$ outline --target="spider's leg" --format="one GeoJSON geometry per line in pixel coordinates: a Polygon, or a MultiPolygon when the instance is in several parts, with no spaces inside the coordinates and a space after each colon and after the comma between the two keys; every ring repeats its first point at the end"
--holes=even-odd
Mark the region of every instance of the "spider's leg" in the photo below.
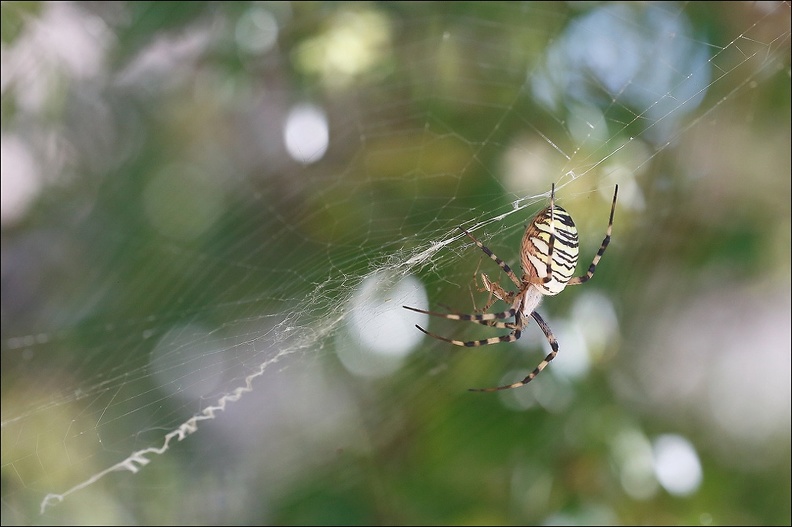
{"type": "Polygon", "coordinates": [[[545,359],[529,374],[523,380],[507,385],[492,388],[474,389],[469,389],[469,391],[484,392],[489,392],[517,388],[523,386],[531,381],[554,359],[558,352],[558,342],[547,324],[535,310],[531,315],[542,330],[546,337],[551,347],[551,353],[547,355],[545,359]]]}
{"type": "Polygon", "coordinates": [[[459,229],[465,234],[488,256],[497,264],[518,287],[522,287],[523,285],[508,264],[507,264],[493,253],[490,249],[485,246],[470,233],[460,226],[459,229]]]}
{"type": "Polygon", "coordinates": [[[479,260],[476,269],[473,274],[473,284],[478,292],[488,292],[489,294],[484,308],[480,309],[476,307],[476,300],[473,291],[473,287],[469,286],[469,290],[474,313],[484,313],[494,304],[497,298],[494,298],[494,293],[486,287],[486,274],[482,280],[484,287],[478,287],[478,282],[479,272],[483,256],[483,254],[479,260]]]}
{"type": "Polygon", "coordinates": [[[518,325],[513,322],[507,322],[485,321],[474,321],[470,321],[476,323],[490,327],[502,329],[520,329],[518,325]]]}
{"type": "Polygon", "coordinates": [[[551,186],[550,207],[550,235],[548,241],[548,249],[547,262],[546,275],[543,279],[544,284],[552,281],[552,268],[554,247],[555,239],[556,239],[554,227],[554,221],[555,217],[554,212],[554,182],[551,186]]]}
{"type": "Polygon", "coordinates": [[[578,285],[587,281],[593,277],[596,268],[601,258],[610,242],[614,214],[618,190],[618,185],[616,185],[610,214],[609,223],[606,231],[606,235],[599,249],[585,275],[571,278],[567,283],[567,285],[578,285]]]}
{"type": "Polygon", "coordinates": [[[504,290],[498,282],[494,282],[490,280],[486,273],[481,273],[481,279],[485,290],[490,292],[488,303],[480,312],[486,312],[498,299],[508,304],[512,304],[515,297],[518,293],[504,290]]]}
{"type": "MultiPolygon", "coordinates": [[[[493,323],[491,327],[499,327],[512,329],[511,333],[502,336],[485,339],[469,341],[462,341],[446,338],[430,332],[417,325],[415,327],[427,335],[436,339],[444,341],[457,346],[466,347],[475,347],[500,343],[503,342],[513,342],[520,338],[521,334],[520,326],[515,324],[503,323],[493,323]]],[[[485,322],[477,321],[485,325],[490,325],[485,322]]]]}
{"type": "Polygon", "coordinates": [[[503,319],[515,316],[516,311],[513,307],[503,312],[493,313],[464,314],[460,313],[442,313],[423,310],[407,306],[402,306],[403,308],[420,313],[453,320],[468,321],[472,322],[491,321],[499,319],[503,319]]]}

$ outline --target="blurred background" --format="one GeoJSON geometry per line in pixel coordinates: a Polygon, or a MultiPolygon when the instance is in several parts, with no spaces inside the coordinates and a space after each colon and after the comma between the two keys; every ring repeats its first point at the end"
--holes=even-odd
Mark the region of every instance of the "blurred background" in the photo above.
{"type": "Polygon", "coordinates": [[[790,3],[560,3],[2,2],[2,524],[17,524],[757,524],[790,524],[790,229],[790,3]],[[414,323],[451,339],[482,339],[502,331],[408,312],[400,306],[471,313],[487,303],[473,275],[482,271],[508,288],[508,278],[456,229],[462,224],[516,269],[524,226],[547,202],[551,185],[580,230],[582,275],[603,239],[615,184],[620,185],[612,241],[591,282],[546,299],[538,309],[560,341],[559,357],[529,386],[494,394],[466,390],[519,381],[548,353],[547,341],[533,323],[516,343],[464,350],[423,336],[414,323]]]}

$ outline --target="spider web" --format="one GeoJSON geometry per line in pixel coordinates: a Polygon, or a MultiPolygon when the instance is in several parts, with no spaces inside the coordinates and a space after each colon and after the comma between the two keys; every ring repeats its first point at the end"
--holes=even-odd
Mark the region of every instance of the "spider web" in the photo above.
{"type": "MultiPolygon", "coordinates": [[[[341,4],[41,5],[3,4],[3,172],[2,415],[3,523],[496,523],[656,521],[664,493],[688,495],[651,468],[671,433],[696,446],[714,495],[729,495],[722,480],[753,474],[789,495],[790,5],[783,2],[744,4],[486,4],[341,4]],[[552,183],[559,202],[575,219],[581,236],[581,274],[603,240],[614,185],[620,185],[612,242],[593,280],[539,306],[562,346],[558,358],[529,387],[493,395],[469,394],[464,390],[518,381],[546,355],[548,343],[533,324],[516,344],[492,350],[453,350],[418,333],[413,324],[462,340],[494,335],[492,328],[424,317],[400,306],[470,312],[487,303],[473,277],[483,271],[506,287],[512,285],[457,228],[464,226],[516,270],[519,242],[528,219],[546,203],[552,183]],[[586,476],[611,483],[599,496],[588,495],[586,476]]],[[[790,507],[756,500],[745,505],[706,503],[665,513],[668,522],[717,521],[788,523],[790,507]]]]}

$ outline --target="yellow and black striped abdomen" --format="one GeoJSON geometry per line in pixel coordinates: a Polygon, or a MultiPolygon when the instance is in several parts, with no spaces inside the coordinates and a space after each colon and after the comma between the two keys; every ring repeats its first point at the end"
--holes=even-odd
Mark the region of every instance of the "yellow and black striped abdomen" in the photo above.
{"type": "Polygon", "coordinates": [[[570,215],[562,207],[554,206],[553,211],[555,240],[553,246],[551,270],[551,279],[547,282],[543,282],[547,272],[547,264],[549,256],[549,244],[551,233],[551,211],[550,206],[541,211],[534,217],[526,230],[521,246],[521,261],[524,274],[526,279],[540,289],[544,295],[556,295],[563,290],[574,273],[579,254],[578,236],[577,229],[570,215]]]}

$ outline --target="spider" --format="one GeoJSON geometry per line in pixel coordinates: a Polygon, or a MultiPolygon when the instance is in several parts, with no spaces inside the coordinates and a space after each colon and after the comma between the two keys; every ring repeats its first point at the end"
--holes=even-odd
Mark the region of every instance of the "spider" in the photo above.
{"type": "Polygon", "coordinates": [[[568,285],[578,285],[586,282],[593,277],[596,268],[610,241],[614,214],[618,191],[618,184],[615,188],[606,234],[585,275],[573,277],[579,254],[577,229],[570,215],[562,208],[554,204],[554,183],[551,187],[549,206],[538,212],[532,219],[526,230],[521,243],[521,263],[523,275],[520,280],[509,266],[460,225],[460,230],[474,242],[487,256],[493,260],[517,287],[517,291],[507,291],[497,282],[491,280],[485,273],[480,273],[483,286],[480,291],[489,291],[489,298],[485,307],[478,314],[444,313],[427,311],[407,306],[401,306],[415,312],[448,319],[471,322],[495,328],[511,330],[506,335],[479,340],[465,341],[451,339],[434,334],[417,325],[417,329],[429,336],[458,346],[472,347],[517,341],[530,321],[529,317],[535,320],[550,344],[551,351],[539,365],[521,381],[499,387],[470,389],[477,392],[489,392],[516,388],[531,382],[558,354],[558,343],[549,326],[536,311],[544,295],[557,295],[568,285]],[[498,299],[512,306],[507,310],[494,313],[486,312],[498,299]],[[514,321],[503,321],[513,317],[514,321]]]}

